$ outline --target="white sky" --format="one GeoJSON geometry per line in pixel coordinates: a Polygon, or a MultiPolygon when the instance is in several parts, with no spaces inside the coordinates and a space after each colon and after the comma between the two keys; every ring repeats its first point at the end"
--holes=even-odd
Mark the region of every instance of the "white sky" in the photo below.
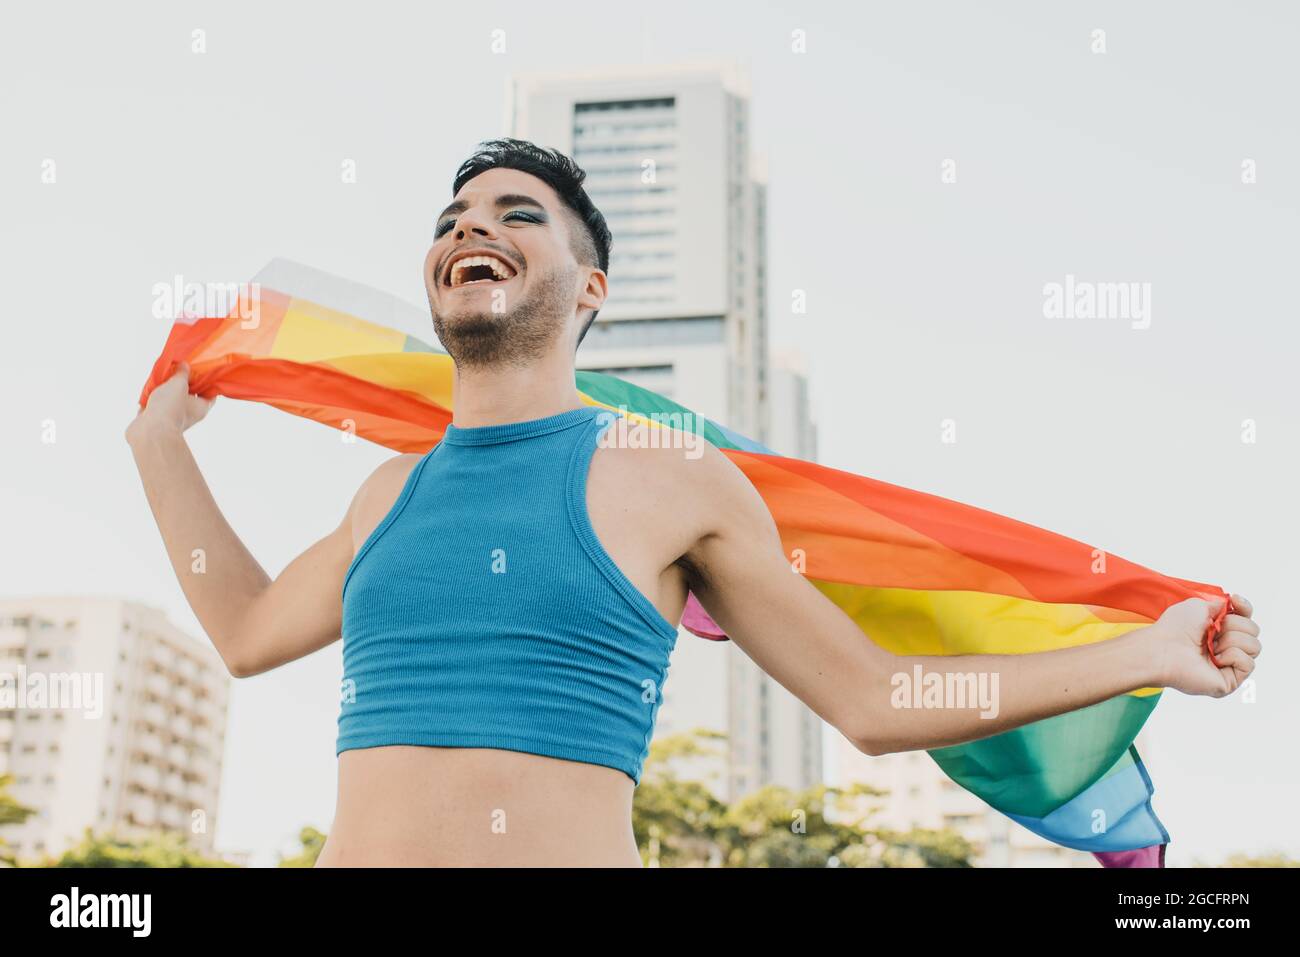
{"type": "MultiPolygon", "coordinates": [[[[126,21],[115,7],[24,9],[0,36],[0,251],[7,304],[0,341],[0,594],[114,594],[161,606],[181,625],[200,633],[168,566],[122,435],[167,325],[150,316],[154,282],[246,280],[272,256],[286,256],[423,302],[419,266],[456,167],[477,141],[500,134],[509,73],[732,57],[751,69],[753,138],[770,171],[769,287],[773,345],[797,347],[809,359],[824,463],[974,504],[1060,532],[1171,574],[1220,584],[1255,601],[1266,638],[1255,705],[1167,694],[1148,726],[1157,809],[1173,836],[1170,864],[1218,860],[1231,851],[1300,850],[1294,817],[1296,698],[1283,678],[1297,667],[1297,414],[1295,261],[1300,234],[1297,13],[1281,4],[966,4],[486,4],[390,8],[305,4],[141,4],[126,21]],[[1045,320],[1042,287],[1069,274],[1087,281],[1151,283],[1152,326],[1136,331],[1127,320],[1045,320]],[[790,290],[808,290],[809,314],[789,315],[790,290]],[[358,161],[358,184],[339,183],[344,158],[358,161]],[[808,53],[789,52],[794,28],[808,30],[808,53]],[[507,30],[507,53],[489,52],[490,31],[507,30]],[[189,52],[193,29],[207,30],[207,54],[189,52]],[[40,184],[43,160],[56,160],[58,184],[40,184]],[[956,160],[958,183],[940,183],[940,163],[956,160]],[[1241,184],[1244,158],[1257,161],[1258,183],[1241,184]],[[957,443],[939,442],[944,418],[956,420],[957,443]],[[1090,53],[1092,30],[1105,29],[1107,53],[1090,53]],[[1241,442],[1242,420],[1256,420],[1258,442],[1241,442]],[[45,419],[57,422],[57,443],[39,441],[45,419]]],[[[305,823],[328,829],[334,805],[338,646],[234,688],[218,842],[269,863],[305,823]]],[[[337,522],[357,485],[389,453],[266,408],[224,400],[190,439],[226,516],[271,574],[337,522]]]]}

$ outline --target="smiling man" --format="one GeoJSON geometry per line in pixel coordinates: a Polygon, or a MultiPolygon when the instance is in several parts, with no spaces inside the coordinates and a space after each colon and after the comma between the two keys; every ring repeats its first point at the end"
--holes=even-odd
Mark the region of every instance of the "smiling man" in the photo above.
{"type": "Polygon", "coordinates": [[[1211,664],[1200,639],[1218,608],[1196,598],[1174,605],[1156,622],[1107,642],[1037,654],[949,658],[891,655],[866,638],[855,624],[789,565],[764,502],[741,472],[711,445],[701,455],[627,440],[627,422],[582,403],[575,386],[575,350],[607,297],[611,234],[581,185],[585,175],[565,156],[516,139],[487,142],[460,168],[425,261],[424,277],[435,330],[456,364],[453,424],[433,451],[389,459],[361,485],[337,528],[270,579],[222,517],[182,436],[212,405],[188,392],[185,368],[157,389],[127,431],[149,500],[187,599],[234,676],[257,675],[343,639],[344,685],[338,735],[339,787],[335,819],[319,865],[640,865],[631,825],[632,798],[648,750],[686,597],[690,590],[745,654],[870,755],[943,746],[980,738],[1144,687],[1162,686],[1221,698],[1252,672],[1261,645],[1249,602],[1235,595],[1211,664]],[[950,670],[997,676],[997,707],[899,708],[893,699],[896,675],[950,670]],[[190,575],[191,550],[206,548],[207,574],[190,575]]]}

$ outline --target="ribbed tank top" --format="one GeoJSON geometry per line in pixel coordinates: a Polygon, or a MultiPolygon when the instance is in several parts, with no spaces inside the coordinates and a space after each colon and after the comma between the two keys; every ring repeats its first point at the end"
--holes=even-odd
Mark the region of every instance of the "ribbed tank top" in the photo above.
{"type": "Polygon", "coordinates": [[[600,436],[616,416],[607,410],[585,407],[531,421],[471,428],[448,426],[444,438],[414,466],[391,510],[368,537],[349,566],[342,589],[343,686],[336,751],[400,744],[507,749],[622,769],[638,785],[654,728],[677,631],[613,562],[592,529],[586,503],[587,475],[600,436]]]}

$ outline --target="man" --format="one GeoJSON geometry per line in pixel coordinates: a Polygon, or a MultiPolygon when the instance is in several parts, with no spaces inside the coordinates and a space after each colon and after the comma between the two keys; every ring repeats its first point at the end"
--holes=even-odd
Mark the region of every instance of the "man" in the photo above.
{"type": "Polygon", "coordinates": [[[990,735],[1143,687],[1162,686],[1217,697],[1230,693],[1251,673],[1261,646],[1249,602],[1235,595],[1211,664],[1200,640],[1219,607],[1197,598],[1171,606],[1156,623],[1103,643],[1040,654],[962,657],[960,671],[999,674],[998,715],[981,718],[978,708],[902,710],[891,706],[892,675],[945,669],[945,659],[886,653],[790,565],[762,498],[723,454],[627,441],[627,422],[583,405],[575,388],[574,352],[606,298],[610,233],[582,187],[584,175],[567,157],[515,139],[488,142],[460,168],[425,261],[424,277],[435,330],[456,365],[453,423],[443,441],[426,455],[400,454],[379,467],[359,488],[339,526],[271,579],[246,550],[215,504],[182,435],[211,405],[188,393],[186,368],[155,390],[127,432],[154,515],[187,598],[233,676],[254,676],[343,639],[344,693],[339,722],[339,793],[335,819],[319,865],[640,865],[631,827],[631,801],[653,729],[671,651],[688,591],[755,662],[867,754],[940,747],[990,735]],[[206,574],[188,573],[195,546],[208,552],[206,574]]]}

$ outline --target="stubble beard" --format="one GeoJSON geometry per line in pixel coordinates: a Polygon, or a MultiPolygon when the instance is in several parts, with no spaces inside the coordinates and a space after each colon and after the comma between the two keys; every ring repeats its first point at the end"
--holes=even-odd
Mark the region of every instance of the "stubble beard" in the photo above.
{"type": "Polygon", "coordinates": [[[434,330],[445,349],[460,368],[480,368],[504,365],[525,365],[545,354],[563,329],[565,315],[572,311],[573,304],[570,300],[572,271],[560,268],[550,271],[540,279],[529,294],[499,313],[488,311],[454,313],[449,316],[439,313],[431,302],[434,330]]]}

